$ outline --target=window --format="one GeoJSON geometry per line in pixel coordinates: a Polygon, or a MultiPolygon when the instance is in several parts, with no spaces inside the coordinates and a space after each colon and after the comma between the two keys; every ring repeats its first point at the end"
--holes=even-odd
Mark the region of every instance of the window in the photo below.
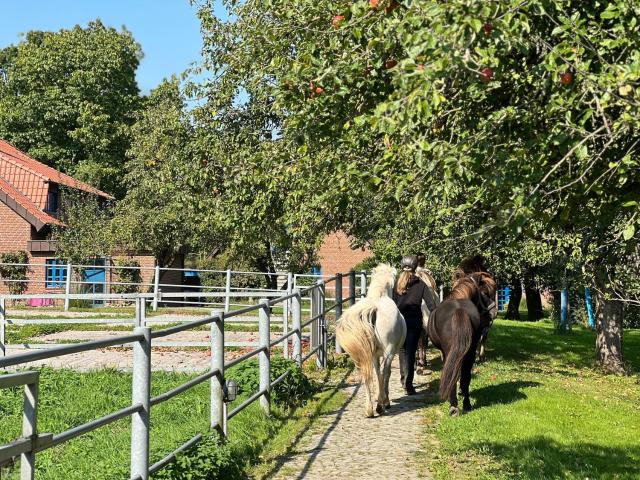
{"type": "Polygon", "coordinates": [[[46,288],[60,288],[64,287],[67,277],[67,269],[65,264],[61,260],[55,259],[47,259],[46,262],[45,280],[45,284],[46,288]]]}
{"type": "Polygon", "coordinates": [[[51,189],[48,193],[47,197],[47,201],[45,211],[51,213],[56,213],[58,210],[58,192],[56,191],[51,191],[51,189]]]}

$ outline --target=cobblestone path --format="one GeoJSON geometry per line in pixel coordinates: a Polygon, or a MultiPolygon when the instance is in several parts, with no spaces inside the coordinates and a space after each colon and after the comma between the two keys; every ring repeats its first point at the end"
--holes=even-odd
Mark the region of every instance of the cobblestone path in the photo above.
{"type": "Polygon", "coordinates": [[[406,396],[400,385],[397,357],[392,370],[390,385],[391,407],[384,415],[366,419],[364,415],[364,388],[357,383],[358,379],[353,376],[345,389],[348,394],[346,402],[341,409],[319,419],[312,431],[301,440],[297,449],[290,456],[281,459],[279,469],[271,478],[279,480],[315,480],[337,478],[344,480],[390,480],[431,478],[428,473],[419,469],[418,455],[424,454],[422,447],[424,439],[422,409],[427,395],[425,382],[429,377],[416,377],[417,396],[406,396]]]}

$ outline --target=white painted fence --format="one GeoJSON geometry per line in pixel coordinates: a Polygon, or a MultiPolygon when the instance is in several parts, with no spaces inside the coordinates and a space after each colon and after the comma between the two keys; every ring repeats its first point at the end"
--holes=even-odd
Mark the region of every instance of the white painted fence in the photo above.
{"type": "MultiPolygon", "coordinates": [[[[152,307],[155,312],[160,305],[205,306],[211,308],[223,307],[225,312],[229,312],[233,307],[244,307],[250,304],[237,302],[238,299],[249,298],[248,295],[233,295],[237,294],[253,294],[268,293],[281,294],[285,291],[290,292],[295,288],[307,286],[329,276],[306,274],[295,274],[283,271],[273,272],[258,272],[226,270],[148,267],[131,267],[107,264],[103,265],[78,265],[69,263],[61,267],[65,272],[62,277],[47,281],[46,271],[53,266],[44,263],[0,263],[0,267],[5,266],[26,267],[30,273],[40,268],[43,280],[37,280],[28,275],[22,279],[8,279],[0,277],[0,281],[6,285],[20,283],[26,286],[26,293],[33,289],[46,290],[45,294],[34,294],[33,298],[54,298],[63,302],[64,310],[68,311],[74,294],[83,293],[83,289],[100,287],[106,293],[113,293],[117,288],[124,289],[129,288],[137,292],[147,292],[152,294],[152,307]],[[286,289],[270,289],[258,287],[233,287],[234,283],[253,277],[270,277],[275,285],[286,285],[286,289]],[[199,277],[210,275],[218,275],[224,278],[224,284],[216,285],[184,285],[184,275],[194,273],[199,277]],[[150,281],[128,282],[119,280],[119,271],[135,270],[143,280],[146,276],[150,281]],[[105,270],[105,282],[100,282],[81,280],[83,273],[92,270],[105,270]],[[183,282],[177,283],[164,283],[160,280],[168,274],[181,274],[183,282]],[[61,293],[63,297],[50,297],[53,292],[61,293]],[[167,295],[178,291],[184,295],[167,295]]],[[[359,291],[362,296],[366,295],[366,283],[367,275],[365,271],[356,273],[360,276],[359,291]]],[[[91,298],[106,301],[120,301],[116,296],[114,300],[102,297],[95,296],[91,298]]]]}

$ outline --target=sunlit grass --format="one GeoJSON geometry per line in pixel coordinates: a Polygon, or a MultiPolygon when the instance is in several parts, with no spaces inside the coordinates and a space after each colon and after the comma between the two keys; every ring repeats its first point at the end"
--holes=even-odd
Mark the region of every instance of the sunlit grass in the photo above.
{"type": "MultiPolygon", "coordinates": [[[[432,392],[425,415],[428,423],[427,452],[423,460],[438,479],[460,478],[539,479],[562,478],[578,479],[597,478],[634,479],[640,477],[640,443],[637,438],[640,427],[640,388],[637,377],[620,377],[604,375],[594,365],[595,333],[578,327],[568,335],[555,334],[549,322],[528,323],[497,320],[489,338],[486,364],[476,365],[471,387],[473,411],[458,418],[450,418],[447,414],[448,406],[437,399],[437,372],[430,387],[432,392]]],[[[625,356],[631,367],[640,368],[640,331],[627,331],[625,335],[625,356]]]]}

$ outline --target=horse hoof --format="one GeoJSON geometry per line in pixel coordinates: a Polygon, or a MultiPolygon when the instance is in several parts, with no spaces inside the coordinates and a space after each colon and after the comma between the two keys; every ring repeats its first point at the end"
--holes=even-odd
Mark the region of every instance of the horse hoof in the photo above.
{"type": "Polygon", "coordinates": [[[472,410],[473,408],[471,404],[469,403],[467,404],[463,404],[463,410],[466,412],[468,412],[472,410]]]}
{"type": "Polygon", "coordinates": [[[390,402],[388,402],[384,404],[385,411],[386,410],[387,410],[391,408],[391,406],[390,402]]]}
{"type": "Polygon", "coordinates": [[[459,409],[456,407],[452,407],[454,406],[450,407],[449,414],[452,417],[458,417],[459,415],[459,409]]]}
{"type": "Polygon", "coordinates": [[[369,409],[366,409],[365,412],[365,416],[368,418],[372,418],[374,417],[374,413],[373,408],[369,409]]]}
{"type": "Polygon", "coordinates": [[[380,415],[384,414],[385,409],[383,405],[381,404],[377,404],[376,408],[376,412],[380,415]]]}

